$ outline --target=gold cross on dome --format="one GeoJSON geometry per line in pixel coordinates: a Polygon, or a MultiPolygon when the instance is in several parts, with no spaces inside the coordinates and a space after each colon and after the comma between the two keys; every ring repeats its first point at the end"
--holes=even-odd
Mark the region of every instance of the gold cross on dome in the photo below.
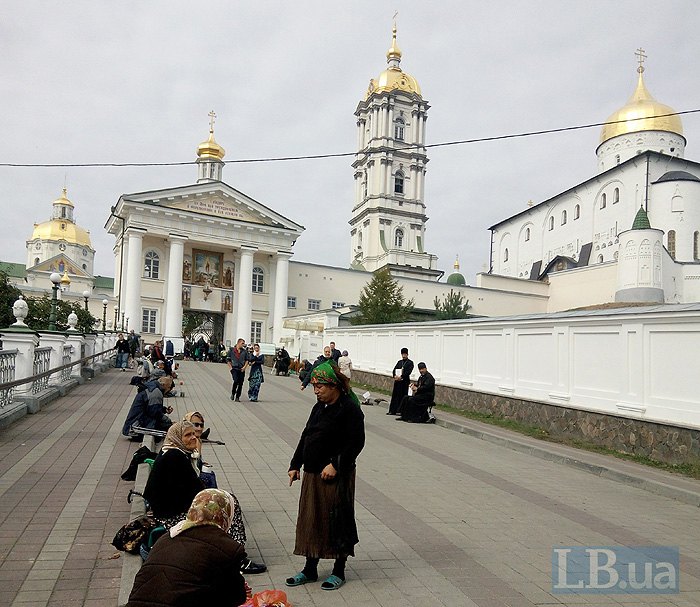
{"type": "Polygon", "coordinates": [[[216,117],[216,113],[212,110],[207,114],[210,118],[210,131],[213,132],[214,125],[216,117]]]}
{"type": "Polygon", "coordinates": [[[644,71],[643,63],[647,56],[644,51],[644,49],[640,47],[635,53],[637,57],[639,65],[637,69],[638,73],[643,73],[644,71]]]}

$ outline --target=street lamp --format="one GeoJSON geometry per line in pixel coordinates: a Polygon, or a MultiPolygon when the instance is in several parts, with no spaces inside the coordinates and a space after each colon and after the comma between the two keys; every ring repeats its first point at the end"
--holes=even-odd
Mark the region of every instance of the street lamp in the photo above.
{"type": "Polygon", "coordinates": [[[102,321],[103,327],[103,331],[106,330],[106,317],[108,301],[107,299],[103,299],[102,303],[103,305],[103,317],[102,321]]]}
{"type": "Polygon", "coordinates": [[[122,331],[124,330],[125,314],[125,312],[121,312],[121,325],[122,331]]]}
{"type": "Polygon", "coordinates": [[[88,311],[88,302],[90,295],[91,294],[89,290],[84,290],[86,291],[83,291],[82,295],[84,299],[84,307],[85,311],[88,311]]]}
{"type": "Polygon", "coordinates": [[[57,296],[61,281],[61,275],[55,271],[49,277],[52,284],[52,296],[49,323],[49,331],[56,331],[57,303],[57,296]]]}
{"type": "Polygon", "coordinates": [[[118,324],[119,305],[115,305],[114,308],[114,315],[115,313],[114,320],[114,330],[117,330],[118,324]]]}
{"type": "Polygon", "coordinates": [[[128,331],[129,329],[128,330],[129,323],[129,319],[127,316],[126,321],[125,330],[128,331]]]}

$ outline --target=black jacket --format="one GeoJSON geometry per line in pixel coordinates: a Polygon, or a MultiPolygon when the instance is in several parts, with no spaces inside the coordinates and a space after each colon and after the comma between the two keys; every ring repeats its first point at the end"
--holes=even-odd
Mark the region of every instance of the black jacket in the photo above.
{"type": "Polygon", "coordinates": [[[160,537],[151,550],[147,559],[137,573],[127,607],[196,607],[220,605],[231,606],[241,606],[246,600],[244,581],[240,571],[241,562],[247,556],[242,546],[219,528],[211,525],[202,525],[185,530],[172,539],[167,533],[160,537]]]}
{"type": "Polygon", "coordinates": [[[177,449],[170,449],[165,452],[161,452],[156,459],[148,478],[144,492],[144,496],[151,506],[155,517],[161,519],[169,518],[187,512],[196,494],[205,488],[203,483],[191,464],[191,458],[183,452],[177,449]]]}

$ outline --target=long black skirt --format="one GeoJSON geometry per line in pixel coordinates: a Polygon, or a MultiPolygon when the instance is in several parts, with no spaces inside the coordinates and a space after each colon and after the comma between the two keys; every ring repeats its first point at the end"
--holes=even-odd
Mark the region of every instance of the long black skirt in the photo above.
{"type": "Polygon", "coordinates": [[[354,546],[359,542],[354,515],[355,471],[353,470],[349,475],[338,475],[332,482],[322,481],[320,473],[303,473],[296,530],[296,538],[294,554],[313,558],[334,559],[341,557],[354,556],[354,546]]]}

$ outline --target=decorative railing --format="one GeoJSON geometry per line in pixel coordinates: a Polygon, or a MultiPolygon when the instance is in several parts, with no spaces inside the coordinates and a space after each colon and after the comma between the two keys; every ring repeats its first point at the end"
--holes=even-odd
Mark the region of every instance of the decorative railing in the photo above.
{"type": "Polygon", "coordinates": [[[60,377],[61,381],[65,381],[70,378],[72,369],[69,365],[71,361],[71,357],[73,350],[73,345],[63,345],[62,366],[64,367],[60,372],[60,377]]]}
{"type": "Polygon", "coordinates": [[[32,393],[35,394],[47,388],[49,384],[49,379],[50,375],[44,375],[49,369],[50,361],[51,347],[41,347],[35,349],[34,354],[33,371],[33,375],[42,375],[32,382],[32,393]]]}
{"type": "MultiPolygon", "coordinates": [[[[15,377],[15,372],[16,358],[18,351],[17,349],[0,351],[0,384],[5,384],[14,381],[15,377]]],[[[0,390],[0,409],[11,403],[13,399],[14,387],[10,387],[5,389],[0,390]]]]}

